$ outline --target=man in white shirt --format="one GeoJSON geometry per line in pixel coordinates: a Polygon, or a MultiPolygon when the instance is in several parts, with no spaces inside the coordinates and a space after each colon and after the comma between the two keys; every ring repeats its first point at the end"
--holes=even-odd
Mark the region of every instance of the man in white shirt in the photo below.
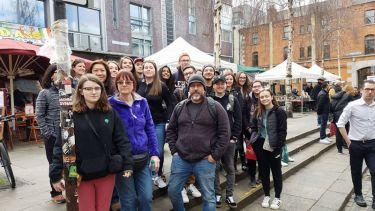
{"type": "Polygon", "coordinates": [[[373,197],[372,208],[375,209],[375,135],[374,127],[375,123],[375,82],[371,80],[366,80],[364,83],[362,98],[351,102],[346,106],[337,124],[338,128],[349,148],[350,158],[351,172],[355,196],[354,200],[358,206],[364,207],[368,206],[362,195],[362,172],[363,158],[371,173],[372,191],[373,197]],[[346,131],[345,124],[349,121],[350,123],[349,135],[346,131]]]}

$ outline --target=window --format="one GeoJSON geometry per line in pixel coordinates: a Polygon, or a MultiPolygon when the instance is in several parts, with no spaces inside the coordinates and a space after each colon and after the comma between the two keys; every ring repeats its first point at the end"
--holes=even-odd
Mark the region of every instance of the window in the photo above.
{"type": "Polygon", "coordinates": [[[307,51],[307,57],[310,58],[312,57],[312,50],[311,46],[308,46],[307,51]]]}
{"type": "Polygon", "coordinates": [[[312,25],[310,24],[308,24],[307,28],[307,32],[310,33],[312,32],[312,25]]]}
{"type": "Polygon", "coordinates": [[[288,57],[288,47],[284,47],[283,50],[283,58],[285,61],[288,57]]]}
{"type": "Polygon", "coordinates": [[[299,29],[300,34],[304,34],[305,32],[305,26],[304,25],[300,25],[300,31],[299,29]]]}
{"type": "Polygon", "coordinates": [[[221,14],[221,34],[222,32],[221,40],[227,42],[232,42],[232,8],[230,5],[224,4],[223,3],[221,14]]]}
{"type": "Polygon", "coordinates": [[[284,26],[283,29],[283,37],[281,38],[285,39],[288,39],[289,35],[289,27],[288,26],[284,26]]]}
{"type": "Polygon", "coordinates": [[[304,58],[305,57],[304,52],[304,47],[300,47],[300,58],[304,58]]]}
{"type": "Polygon", "coordinates": [[[374,24],[375,22],[375,10],[367,10],[369,11],[365,11],[364,18],[364,20],[365,24],[374,24]]]}
{"type": "Polygon", "coordinates": [[[136,56],[141,56],[143,57],[151,55],[152,51],[152,42],[151,19],[151,13],[150,8],[147,8],[141,5],[130,4],[130,16],[131,20],[132,40],[132,54],[136,56]]]}
{"type": "Polygon", "coordinates": [[[188,10],[189,18],[188,16],[189,20],[188,18],[189,24],[189,34],[194,34],[195,36],[196,32],[196,13],[195,0],[188,0],[188,10]]]}
{"type": "Polygon", "coordinates": [[[118,0],[112,0],[112,7],[113,21],[113,25],[115,29],[118,29],[119,28],[118,13],[118,9],[119,5],[118,4],[118,0]]]}
{"type": "Polygon", "coordinates": [[[77,5],[66,4],[66,15],[68,22],[69,36],[69,40],[70,46],[76,48],[86,50],[91,50],[98,51],[102,50],[101,24],[100,17],[100,11],[95,9],[90,9],[85,7],[75,6],[77,5]]]}
{"type": "Polygon", "coordinates": [[[131,21],[130,19],[132,33],[138,34],[141,35],[147,35],[151,36],[151,28],[150,13],[150,9],[145,7],[132,4],[130,4],[130,15],[131,21]]]}
{"type": "Polygon", "coordinates": [[[151,55],[152,51],[152,47],[151,42],[152,41],[143,39],[132,38],[132,54],[135,55],[145,57],[151,55]]]}
{"type": "Polygon", "coordinates": [[[256,67],[259,66],[258,61],[258,52],[253,52],[252,57],[252,66],[256,67]]]}
{"type": "Polygon", "coordinates": [[[16,24],[33,26],[40,27],[45,27],[45,11],[44,13],[45,7],[43,1],[31,0],[2,0],[0,3],[0,18],[1,22],[7,22],[16,24]]]}
{"type": "Polygon", "coordinates": [[[375,53],[375,44],[374,39],[375,41],[375,36],[373,35],[369,35],[365,36],[365,54],[371,54],[375,53]]]}
{"type": "Polygon", "coordinates": [[[323,58],[326,59],[330,58],[330,45],[326,43],[325,43],[323,47],[323,58]]]}
{"type": "Polygon", "coordinates": [[[173,0],[167,0],[165,1],[166,9],[166,20],[167,38],[167,43],[168,45],[174,41],[175,40],[174,31],[174,13],[173,0]]]}
{"type": "Polygon", "coordinates": [[[253,45],[257,45],[258,44],[259,36],[258,38],[258,33],[256,32],[252,34],[252,43],[253,45]]]}

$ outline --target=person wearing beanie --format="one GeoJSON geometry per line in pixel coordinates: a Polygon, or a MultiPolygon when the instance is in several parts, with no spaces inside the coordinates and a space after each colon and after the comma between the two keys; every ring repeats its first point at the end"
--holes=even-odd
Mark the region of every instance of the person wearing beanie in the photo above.
{"type": "Polygon", "coordinates": [[[215,67],[212,65],[204,65],[202,69],[202,75],[205,81],[206,91],[206,96],[213,96],[213,89],[212,82],[215,75],[215,67]]]}
{"type": "Polygon", "coordinates": [[[189,98],[181,102],[174,108],[166,133],[166,141],[169,145],[172,154],[171,173],[168,189],[168,194],[173,206],[173,210],[185,210],[181,192],[185,183],[190,175],[192,174],[196,177],[200,187],[201,187],[204,210],[216,210],[216,200],[214,188],[216,161],[219,161],[224,154],[229,143],[230,137],[230,128],[228,115],[222,106],[211,98],[206,97],[203,77],[198,75],[192,75],[188,82],[189,98]]]}

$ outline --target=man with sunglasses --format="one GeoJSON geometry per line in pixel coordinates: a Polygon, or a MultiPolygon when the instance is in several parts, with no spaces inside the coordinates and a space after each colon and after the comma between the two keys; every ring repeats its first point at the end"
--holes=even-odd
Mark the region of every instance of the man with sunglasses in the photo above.
{"type": "Polygon", "coordinates": [[[354,200],[358,206],[364,207],[368,206],[362,194],[362,172],[363,158],[365,161],[367,166],[370,170],[371,175],[372,191],[373,196],[372,209],[375,209],[375,174],[374,176],[375,168],[375,132],[374,128],[375,120],[375,82],[371,80],[366,80],[364,83],[362,97],[360,99],[350,102],[345,108],[337,123],[337,126],[349,149],[352,180],[354,188],[355,197],[354,200]],[[350,122],[350,128],[348,135],[346,131],[345,126],[348,121],[350,122]]]}

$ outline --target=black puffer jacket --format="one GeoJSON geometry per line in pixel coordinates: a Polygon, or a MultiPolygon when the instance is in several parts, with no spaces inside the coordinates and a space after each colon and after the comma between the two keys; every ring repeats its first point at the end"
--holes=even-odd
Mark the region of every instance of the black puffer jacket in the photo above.
{"type": "MultiPolygon", "coordinates": [[[[267,135],[269,139],[270,146],[274,149],[278,149],[282,147],[284,144],[286,140],[287,132],[287,115],[285,111],[280,107],[278,106],[274,106],[268,114],[267,119],[267,135]]],[[[253,124],[251,128],[252,130],[250,141],[251,144],[258,140],[260,138],[261,134],[262,122],[262,118],[258,118],[254,116],[252,119],[253,124]]]]}
{"type": "Polygon", "coordinates": [[[344,92],[346,91],[341,91],[332,96],[332,100],[330,109],[330,113],[331,111],[333,115],[333,121],[336,123],[339,119],[343,111],[347,104],[351,101],[353,101],[353,97],[348,93],[344,92]]]}

